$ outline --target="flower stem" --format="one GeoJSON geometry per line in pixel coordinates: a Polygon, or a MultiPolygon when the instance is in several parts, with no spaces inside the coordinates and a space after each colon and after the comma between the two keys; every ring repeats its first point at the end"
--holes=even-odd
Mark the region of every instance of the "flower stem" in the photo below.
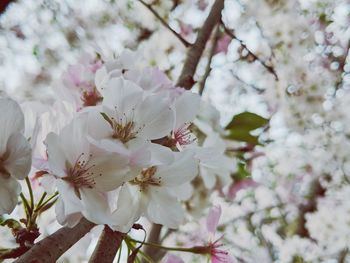
{"type": "Polygon", "coordinates": [[[192,253],[199,254],[206,254],[207,247],[205,246],[196,246],[188,248],[176,247],[172,247],[162,246],[162,245],[149,242],[145,242],[133,239],[134,238],[127,237],[126,239],[137,243],[141,243],[144,245],[150,246],[170,251],[176,251],[192,253]]]}
{"type": "Polygon", "coordinates": [[[33,192],[30,181],[28,177],[25,178],[25,179],[28,189],[30,196],[30,207],[32,211],[34,208],[34,199],[33,192]]]}

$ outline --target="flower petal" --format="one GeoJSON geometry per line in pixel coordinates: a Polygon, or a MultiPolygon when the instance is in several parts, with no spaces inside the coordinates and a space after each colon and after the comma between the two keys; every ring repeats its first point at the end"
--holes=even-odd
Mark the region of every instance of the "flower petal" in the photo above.
{"type": "Polygon", "coordinates": [[[113,225],[109,227],[115,230],[126,233],[130,230],[132,226],[140,217],[142,213],[142,206],[141,208],[142,201],[142,197],[140,193],[136,187],[128,186],[130,185],[126,184],[121,187],[118,198],[117,210],[113,214],[113,225]]]}
{"type": "Polygon", "coordinates": [[[29,143],[23,135],[19,133],[16,133],[11,135],[7,143],[7,148],[6,152],[8,155],[4,163],[3,164],[6,170],[13,176],[17,179],[23,179],[29,174],[31,167],[31,148],[29,143]]]}
{"type": "Polygon", "coordinates": [[[93,166],[89,171],[89,173],[94,174],[94,180],[96,184],[95,187],[99,190],[105,192],[113,190],[122,185],[122,184],[129,179],[125,176],[129,170],[128,165],[128,159],[123,156],[114,153],[112,154],[107,154],[96,157],[93,157],[90,161],[93,166]]]}
{"type": "Polygon", "coordinates": [[[96,224],[110,224],[111,222],[111,215],[110,210],[108,204],[107,195],[105,195],[105,196],[98,192],[87,188],[83,188],[80,190],[81,194],[82,202],[84,206],[82,213],[86,219],[87,218],[90,221],[96,224]]]}
{"type": "Polygon", "coordinates": [[[180,128],[185,124],[193,122],[198,112],[200,105],[200,96],[197,94],[193,93],[189,91],[186,91],[180,96],[176,99],[175,106],[175,113],[176,123],[174,129],[175,130],[179,129],[180,128]]]}
{"type": "Polygon", "coordinates": [[[208,214],[206,223],[208,232],[212,234],[215,234],[216,230],[221,214],[222,211],[220,206],[214,206],[212,207],[211,207],[208,214]]]}
{"type": "Polygon", "coordinates": [[[54,133],[49,133],[45,139],[45,143],[47,146],[48,162],[50,170],[53,174],[54,175],[59,177],[63,177],[67,174],[65,174],[66,161],[66,157],[64,153],[61,148],[61,143],[60,143],[58,135],[54,133]]]}
{"type": "Polygon", "coordinates": [[[13,211],[17,204],[18,200],[18,195],[19,195],[21,191],[21,187],[17,180],[8,175],[4,175],[0,173],[0,215],[5,214],[9,214],[13,211]]]}
{"type": "Polygon", "coordinates": [[[114,111],[115,110],[121,116],[112,116],[116,119],[123,118],[131,119],[134,113],[134,110],[141,101],[142,100],[143,92],[141,88],[132,82],[124,79],[120,77],[121,78],[115,78],[111,79],[108,83],[108,87],[106,89],[104,93],[104,99],[102,104],[107,107],[114,111]]]}
{"type": "Polygon", "coordinates": [[[157,224],[161,224],[167,227],[172,228],[176,228],[183,222],[184,218],[184,211],[182,207],[175,197],[170,196],[166,191],[153,187],[150,190],[150,199],[146,214],[147,218],[152,222],[157,224]]]}
{"type": "Polygon", "coordinates": [[[7,142],[12,133],[22,133],[24,130],[24,116],[19,104],[15,101],[9,98],[0,98],[0,113],[1,111],[0,118],[1,131],[0,142],[0,156],[6,151],[7,142]]]}
{"type": "Polygon", "coordinates": [[[169,107],[170,103],[169,100],[165,99],[161,96],[156,95],[152,95],[145,98],[141,105],[137,108],[137,114],[135,114],[135,119],[137,126],[141,129],[138,136],[148,139],[152,140],[161,138],[169,134],[173,127],[174,119],[174,114],[173,110],[169,107]]]}
{"type": "Polygon", "coordinates": [[[194,159],[192,152],[185,151],[183,152],[178,152],[174,153],[175,160],[172,164],[164,166],[159,166],[156,173],[156,177],[161,177],[162,185],[167,186],[177,186],[183,184],[192,180],[198,173],[198,161],[194,159]]]}

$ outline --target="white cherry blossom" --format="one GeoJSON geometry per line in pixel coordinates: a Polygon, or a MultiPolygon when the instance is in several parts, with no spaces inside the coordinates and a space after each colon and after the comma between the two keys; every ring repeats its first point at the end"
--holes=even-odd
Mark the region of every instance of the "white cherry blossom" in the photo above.
{"type": "Polygon", "coordinates": [[[17,180],[23,180],[28,174],[31,168],[31,148],[29,143],[23,135],[24,129],[24,115],[18,103],[9,98],[0,98],[0,123],[1,127],[0,136],[0,214],[11,213],[17,204],[18,196],[21,191],[21,187],[17,180]]]}
{"type": "Polygon", "coordinates": [[[55,176],[57,188],[60,194],[56,209],[58,219],[61,224],[66,224],[71,226],[78,222],[82,214],[92,221],[97,221],[94,217],[94,209],[101,209],[101,207],[106,207],[105,200],[105,192],[114,190],[120,186],[124,181],[128,179],[126,172],[129,170],[127,157],[114,153],[108,152],[95,146],[90,144],[87,138],[87,115],[84,114],[73,120],[70,124],[63,128],[59,134],[52,133],[48,134],[46,141],[48,156],[48,161],[50,176],[55,176]]]}

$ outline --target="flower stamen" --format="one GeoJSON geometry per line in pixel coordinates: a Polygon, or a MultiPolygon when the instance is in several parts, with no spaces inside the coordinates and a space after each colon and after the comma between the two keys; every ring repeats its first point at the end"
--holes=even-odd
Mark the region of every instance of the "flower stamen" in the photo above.
{"type": "MultiPolygon", "coordinates": [[[[82,188],[86,188],[93,189],[96,184],[95,180],[93,179],[98,176],[102,176],[102,174],[95,174],[94,172],[88,171],[92,168],[96,166],[94,165],[88,165],[89,161],[81,160],[80,159],[84,156],[83,152],[78,158],[75,163],[73,167],[69,168],[68,167],[67,175],[61,179],[71,184],[74,188],[74,190],[79,199],[81,199],[81,197],[79,189],[82,188]]],[[[91,154],[90,157],[92,156],[91,154]]]]}
{"type": "Polygon", "coordinates": [[[146,169],[143,169],[140,174],[134,180],[130,181],[130,183],[135,185],[139,185],[140,189],[140,191],[145,191],[149,185],[154,186],[160,186],[161,184],[161,177],[156,177],[154,176],[157,170],[158,169],[154,166],[151,167],[146,169]]]}

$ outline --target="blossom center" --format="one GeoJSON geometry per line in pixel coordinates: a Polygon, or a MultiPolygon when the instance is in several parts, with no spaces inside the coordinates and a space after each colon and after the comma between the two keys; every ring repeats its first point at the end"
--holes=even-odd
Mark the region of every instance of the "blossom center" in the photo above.
{"type": "Polygon", "coordinates": [[[82,198],[81,197],[79,189],[82,188],[90,188],[90,189],[94,188],[94,187],[96,183],[94,179],[97,176],[102,176],[102,174],[97,174],[91,171],[91,169],[96,165],[88,165],[89,161],[81,160],[80,159],[84,156],[83,152],[78,158],[73,167],[69,167],[71,165],[67,165],[68,168],[66,176],[62,178],[65,181],[72,185],[74,189],[75,193],[78,197],[80,199],[82,198]]]}
{"type": "Polygon", "coordinates": [[[134,132],[134,129],[135,125],[133,121],[131,121],[124,123],[116,121],[114,118],[110,118],[112,119],[112,125],[113,133],[112,137],[115,139],[117,139],[124,143],[125,143],[135,138],[136,138],[137,132],[134,132]]]}
{"type": "Polygon", "coordinates": [[[90,106],[94,106],[100,103],[102,100],[103,99],[100,94],[96,88],[95,86],[92,91],[82,91],[82,96],[81,98],[85,107],[90,106]]]}
{"type": "Polygon", "coordinates": [[[158,169],[154,166],[151,167],[146,169],[143,169],[140,174],[135,179],[130,182],[132,184],[137,185],[140,187],[140,191],[145,191],[148,187],[149,186],[160,186],[161,184],[161,177],[156,177],[155,174],[157,170],[158,169]]]}
{"type": "Polygon", "coordinates": [[[124,113],[120,114],[119,110],[118,112],[116,105],[115,108],[115,116],[117,117],[110,117],[106,114],[105,113],[101,113],[103,117],[110,125],[113,131],[112,134],[112,138],[120,140],[123,144],[135,138],[140,131],[143,127],[136,128],[136,125],[133,119],[134,119],[134,109],[132,109],[132,112],[129,117],[124,113]]]}
{"type": "Polygon", "coordinates": [[[191,144],[197,139],[193,138],[193,135],[189,128],[191,125],[191,123],[187,123],[175,131],[173,135],[175,142],[182,146],[191,144]]]}

